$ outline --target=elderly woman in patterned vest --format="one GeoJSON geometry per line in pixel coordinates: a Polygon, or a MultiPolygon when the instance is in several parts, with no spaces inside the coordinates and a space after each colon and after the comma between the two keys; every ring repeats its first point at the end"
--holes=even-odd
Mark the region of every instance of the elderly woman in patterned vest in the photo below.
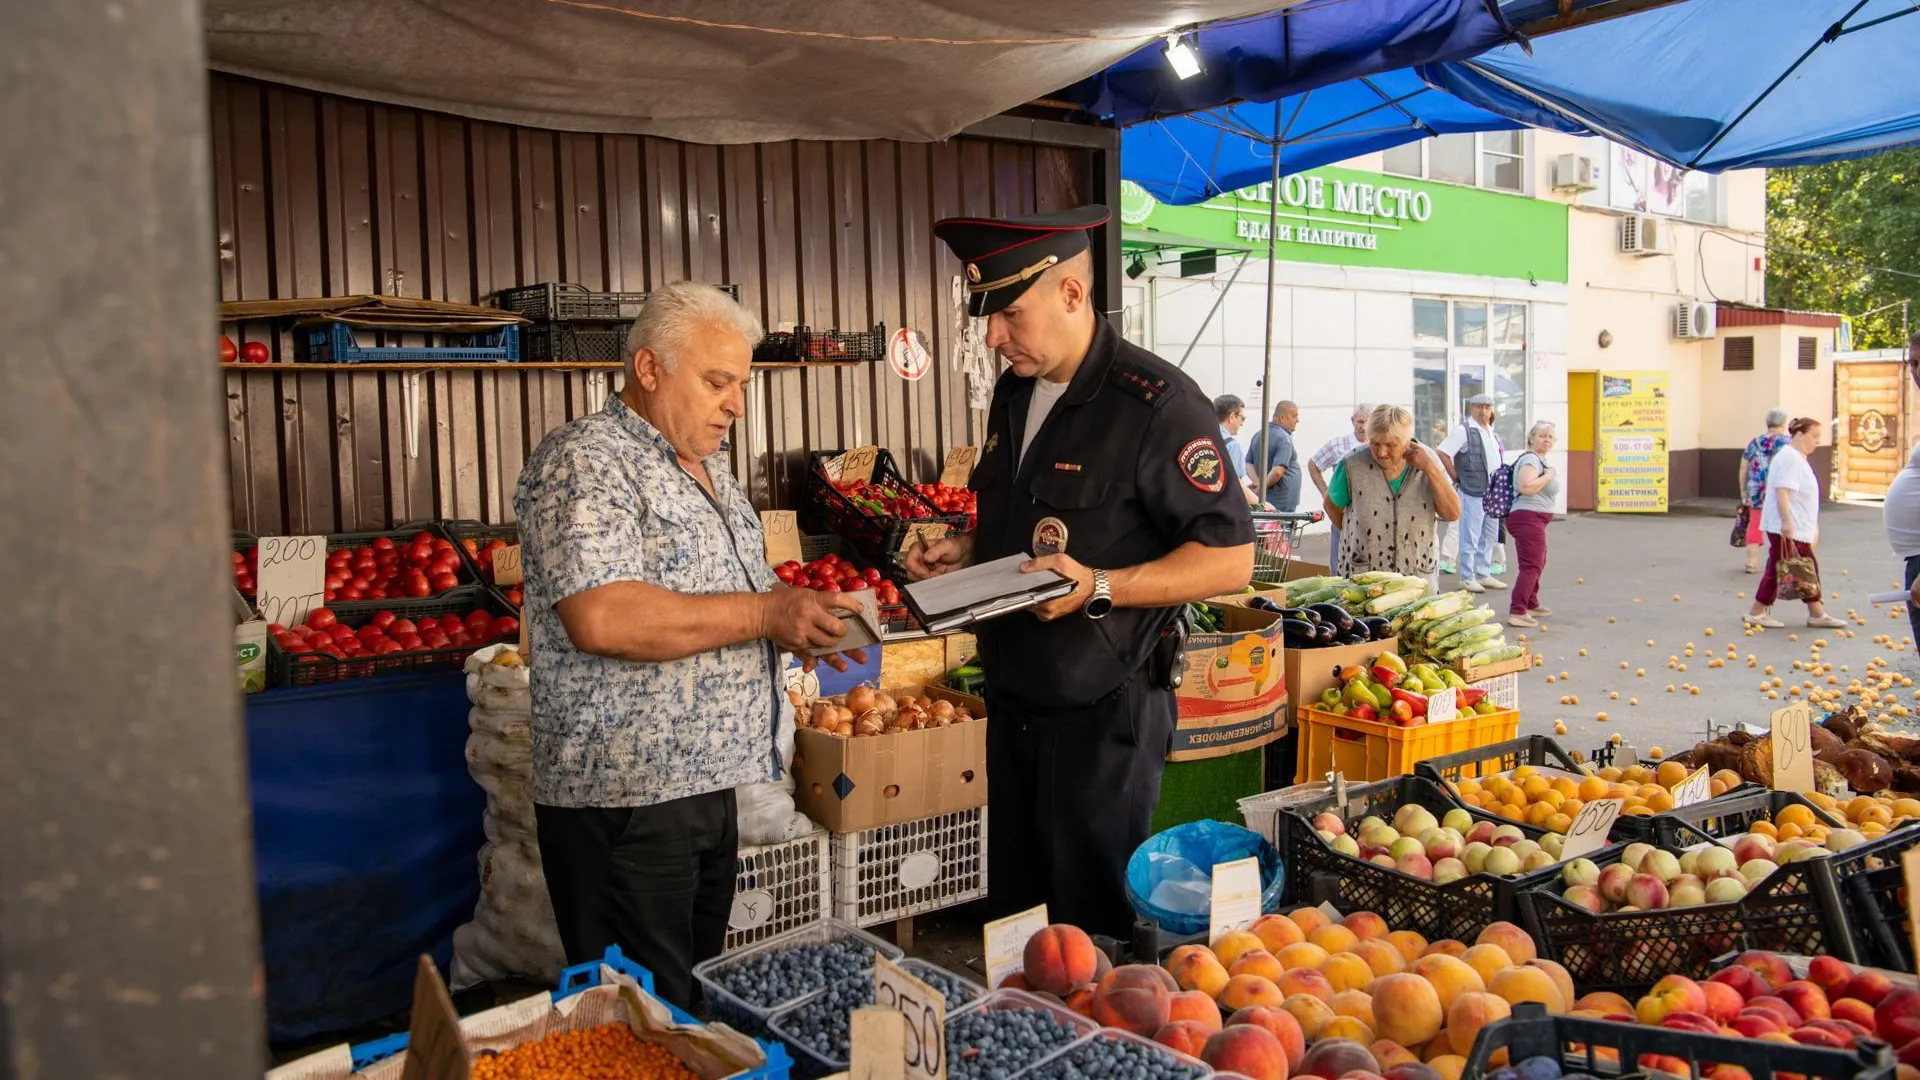
{"type": "Polygon", "coordinates": [[[1414,422],[1411,412],[1402,406],[1382,405],[1375,408],[1367,420],[1368,445],[1344,458],[1336,467],[1328,485],[1329,516],[1342,537],[1338,561],[1344,575],[1383,570],[1434,579],[1437,569],[1436,521],[1458,521],[1461,501],[1436,451],[1420,444],[1412,436],[1414,422]]]}

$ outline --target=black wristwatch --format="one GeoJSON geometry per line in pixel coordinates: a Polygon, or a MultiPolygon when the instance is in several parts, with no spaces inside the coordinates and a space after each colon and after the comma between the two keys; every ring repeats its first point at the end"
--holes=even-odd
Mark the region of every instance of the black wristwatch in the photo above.
{"type": "Polygon", "coordinates": [[[1106,571],[1097,569],[1093,573],[1093,584],[1092,595],[1083,606],[1084,613],[1091,619],[1099,619],[1104,617],[1114,608],[1106,571]]]}

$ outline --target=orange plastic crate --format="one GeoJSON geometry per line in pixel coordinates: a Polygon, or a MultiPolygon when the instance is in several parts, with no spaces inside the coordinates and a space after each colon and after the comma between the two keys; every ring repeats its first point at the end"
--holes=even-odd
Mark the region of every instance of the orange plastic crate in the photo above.
{"type": "Polygon", "coordinates": [[[1475,749],[1516,738],[1520,716],[1518,710],[1503,710],[1485,714],[1464,714],[1451,721],[1403,727],[1395,724],[1356,719],[1309,706],[1299,711],[1302,732],[1295,783],[1324,778],[1329,771],[1341,772],[1349,782],[1383,780],[1413,773],[1415,763],[1433,757],[1475,749]]]}

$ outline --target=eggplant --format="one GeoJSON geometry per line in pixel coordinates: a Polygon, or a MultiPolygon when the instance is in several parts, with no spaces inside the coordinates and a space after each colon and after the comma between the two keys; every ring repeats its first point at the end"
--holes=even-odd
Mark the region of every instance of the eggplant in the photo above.
{"type": "Polygon", "coordinates": [[[1283,610],[1270,599],[1264,596],[1254,595],[1247,600],[1247,607],[1277,613],[1283,610]]]}
{"type": "Polygon", "coordinates": [[[1320,620],[1311,612],[1306,609],[1298,608],[1276,608],[1277,613],[1284,619],[1292,619],[1312,624],[1316,623],[1320,620]]]}
{"type": "Polygon", "coordinates": [[[1315,624],[1301,620],[1289,618],[1282,618],[1280,627],[1289,647],[1314,647],[1308,644],[1294,645],[1295,639],[1304,643],[1317,642],[1317,628],[1315,624]]]}
{"type": "Polygon", "coordinates": [[[1354,630],[1338,635],[1336,640],[1339,645],[1350,645],[1367,643],[1373,640],[1365,628],[1357,626],[1354,630]]]}
{"type": "Polygon", "coordinates": [[[1353,629],[1354,619],[1346,610],[1332,603],[1313,604],[1307,609],[1318,615],[1322,621],[1333,624],[1342,635],[1353,629]]]}
{"type": "Polygon", "coordinates": [[[1336,625],[1330,622],[1322,622],[1316,625],[1316,639],[1321,646],[1331,645],[1339,635],[1339,631],[1336,625]]]}
{"type": "Polygon", "coordinates": [[[1355,621],[1364,626],[1370,636],[1370,640],[1385,640],[1394,636],[1391,626],[1391,621],[1385,617],[1379,616],[1368,616],[1355,621]]]}

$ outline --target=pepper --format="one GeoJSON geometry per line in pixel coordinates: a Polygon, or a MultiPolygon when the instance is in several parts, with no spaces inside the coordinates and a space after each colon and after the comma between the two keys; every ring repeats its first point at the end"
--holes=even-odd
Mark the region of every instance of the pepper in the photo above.
{"type": "Polygon", "coordinates": [[[1476,706],[1486,699],[1488,693],[1484,688],[1464,687],[1457,690],[1457,701],[1459,706],[1463,708],[1476,706]]]}
{"type": "Polygon", "coordinates": [[[1410,725],[1414,718],[1414,714],[1408,702],[1404,699],[1396,698],[1391,709],[1391,714],[1394,720],[1403,726],[1410,725]]]}
{"type": "Polygon", "coordinates": [[[1348,715],[1358,719],[1373,721],[1379,719],[1373,705],[1362,704],[1354,707],[1348,715]]]}
{"type": "Polygon", "coordinates": [[[1407,674],[1408,668],[1404,661],[1396,654],[1388,652],[1383,652],[1377,656],[1373,662],[1376,669],[1383,666],[1401,675],[1407,674]]]}
{"type": "Polygon", "coordinates": [[[1393,668],[1377,662],[1371,670],[1372,677],[1381,685],[1391,687],[1396,685],[1402,681],[1404,673],[1395,671],[1393,668]]]}
{"type": "Polygon", "coordinates": [[[1412,715],[1423,717],[1427,715],[1428,709],[1428,700],[1426,696],[1398,688],[1394,688],[1391,692],[1393,702],[1397,704],[1406,703],[1412,715]]]}

